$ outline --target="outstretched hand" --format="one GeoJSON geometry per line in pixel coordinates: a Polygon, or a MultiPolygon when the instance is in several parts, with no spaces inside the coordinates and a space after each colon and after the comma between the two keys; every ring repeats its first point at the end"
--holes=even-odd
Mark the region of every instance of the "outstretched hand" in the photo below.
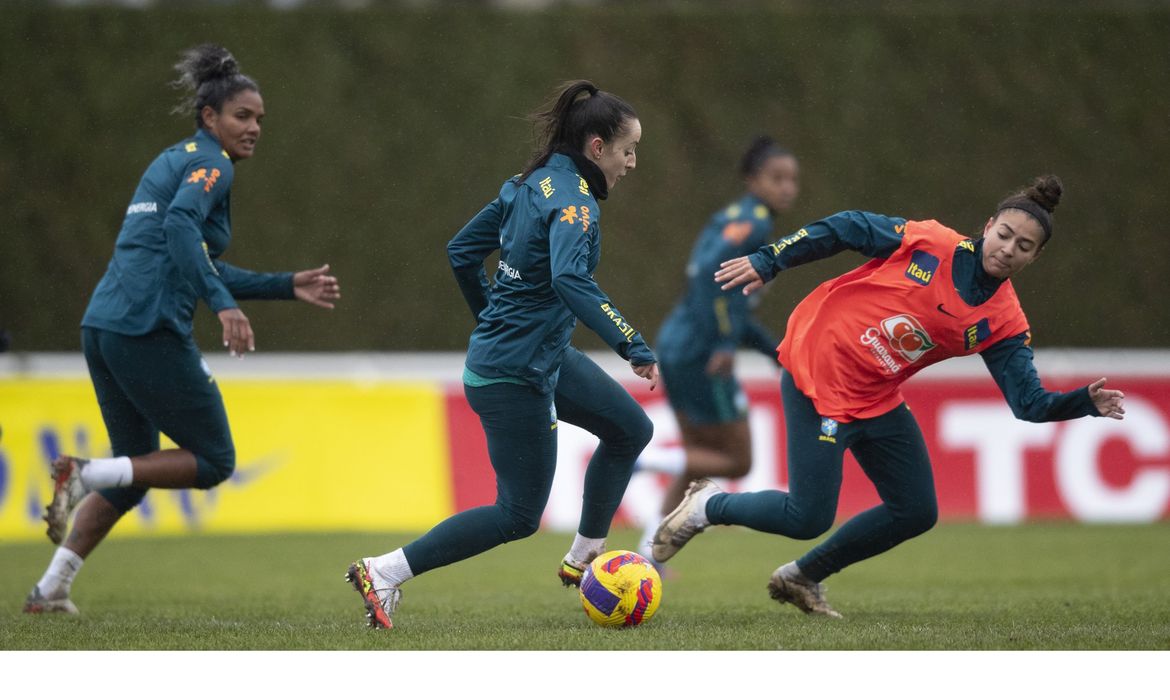
{"type": "Polygon", "coordinates": [[[744,256],[723,262],[714,277],[715,281],[721,284],[721,289],[725,291],[744,285],[743,294],[748,295],[764,286],[764,282],[749,261],[748,257],[744,256]]]}
{"type": "Polygon", "coordinates": [[[1101,378],[1088,386],[1089,395],[1100,415],[1119,420],[1123,419],[1125,412],[1123,405],[1124,397],[1123,391],[1103,389],[1107,378],[1101,378]]]}
{"type": "Polygon", "coordinates": [[[334,308],[333,301],[340,299],[340,290],[337,278],[327,274],[330,266],[326,264],[319,268],[296,272],[293,277],[294,294],[295,298],[317,306],[330,309],[334,308]]]}
{"type": "Polygon", "coordinates": [[[631,368],[636,375],[644,379],[650,380],[650,390],[653,391],[659,383],[659,371],[656,363],[652,363],[645,365],[635,365],[631,364],[631,368]]]}

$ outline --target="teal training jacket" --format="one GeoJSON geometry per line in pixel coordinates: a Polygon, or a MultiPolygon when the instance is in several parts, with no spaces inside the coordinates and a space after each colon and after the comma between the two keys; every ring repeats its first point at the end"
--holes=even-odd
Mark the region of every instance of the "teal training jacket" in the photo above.
{"type": "Polygon", "coordinates": [[[476,374],[486,378],[518,378],[545,392],[555,389],[560,364],[578,318],[624,358],[637,365],[656,363],[656,358],[640,335],[592,278],[601,256],[600,208],[593,192],[602,173],[578,165],[568,154],[554,152],[545,165],[537,169],[521,182],[519,176],[506,180],[497,197],[470,220],[448,244],[448,256],[459,285],[478,323],[469,340],[466,366],[476,374]],[[498,247],[500,255],[493,283],[488,286],[482,261],[498,247]]]}
{"type": "Polygon", "coordinates": [[[201,298],[214,313],[237,306],[237,299],[293,299],[292,273],[258,273],[231,266],[219,259],[231,241],[230,190],[234,175],[234,165],[215,137],[201,128],[195,135],[166,149],[147,168],[128,207],[108,268],[94,291],[81,325],[135,336],[166,328],[184,336],[190,335],[196,302],[201,298]]]}

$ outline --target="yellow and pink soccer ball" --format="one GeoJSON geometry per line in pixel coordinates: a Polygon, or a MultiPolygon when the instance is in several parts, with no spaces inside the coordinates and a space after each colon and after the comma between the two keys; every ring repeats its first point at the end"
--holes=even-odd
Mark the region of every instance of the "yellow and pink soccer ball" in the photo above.
{"type": "Polygon", "coordinates": [[[639,625],[650,620],[660,605],[662,593],[662,583],[659,574],[649,560],[633,551],[615,550],[603,554],[594,559],[582,576],[579,593],[586,614],[595,623],[604,627],[630,627],[639,625]]]}

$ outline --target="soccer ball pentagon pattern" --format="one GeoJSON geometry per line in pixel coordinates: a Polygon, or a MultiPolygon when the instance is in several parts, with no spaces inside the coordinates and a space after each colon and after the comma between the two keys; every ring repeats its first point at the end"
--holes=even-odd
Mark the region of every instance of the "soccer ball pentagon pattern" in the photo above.
{"type": "Polygon", "coordinates": [[[585,612],[592,621],[603,627],[633,627],[650,620],[660,605],[662,593],[662,584],[660,576],[652,564],[644,557],[631,551],[617,550],[599,555],[584,572],[580,586],[579,593],[585,612]]]}

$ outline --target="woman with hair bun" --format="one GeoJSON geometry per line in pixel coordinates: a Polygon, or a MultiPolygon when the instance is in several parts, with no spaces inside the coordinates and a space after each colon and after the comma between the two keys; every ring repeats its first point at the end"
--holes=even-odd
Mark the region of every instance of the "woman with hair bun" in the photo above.
{"type": "MultiPolygon", "coordinates": [[[[678,423],[682,447],[650,447],[638,458],[637,469],[664,473],[675,477],[663,498],[662,515],[676,508],[691,480],[706,477],[735,479],[745,477],[753,464],[747,400],[734,374],[735,349],[746,345],[774,357],[777,340],[752,318],[751,310],[758,295],[750,298],[733,291],[724,290],[712,279],[722,261],[753,252],[770,240],[775,215],[789,211],[799,192],[799,166],[795,156],[768,136],[759,136],[749,146],[740,159],[739,172],[747,191],[738,199],[714,214],[699,234],[686,267],[687,288],[684,296],[665,320],[656,342],[666,394],[678,423]]],[[[657,527],[657,519],[650,524],[643,538],[642,553],[651,556],[649,543],[657,527]]]]}
{"type": "Polygon", "coordinates": [[[558,419],[583,427],[598,436],[601,442],[587,466],[579,531],[556,573],[564,585],[578,586],[585,567],[606,548],[605,539],[632,472],[634,460],[651,438],[652,424],[629,394],[584,354],[568,345],[578,319],[601,337],[653,390],[658,380],[657,360],[643,339],[592,278],[600,257],[599,203],[634,166],[642,127],[630,104],[584,80],[563,85],[549,107],[533,117],[543,131],[540,146],[521,174],[506,181],[497,195],[448,244],[449,261],[477,324],[470,338],[463,377],[466,399],[480,418],[497,482],[497,503],[457,513],[399,550],[353,562],[345,575],[363,598],[370,627],[390,628],[404,582],[427,571],[459,561],[537,532],[550,492],[555,469],[558,419]],[[488,285],[483,261],[498,248],[499,259],[493,284],[488,285]]]}
{"type": "Polygon", "coordinates": [[[822,581],[847,566],[879,554],[932,528],[938,515],[930,460],[922,434],[900,391],[900,385],[923,368],[952,357],[979,353],[1016,417],[1034,423],[1093,416],[1123,419],[1123,392],[1104,388],[1104,377],[1074,392],[1047,392],[1035,370],[1028,323],[1009,279],[1035,260],[1053,234],[1052,214],[1064,189],[1056,176],[1045,176],[1000,202],[975,241],[935,221],[915,221],[855,211],[843,212],[811,224],[753,254],[724,262],[715,278],[726,289],[742,287],[745,295],[759,288],[782,270],[851,249],[874,259],[816,288],[793,312],[778,351],[787,436],[789,491],[727,494],[705,479],[693,482],[679,507],[664,519],[654,538],[653,555],[665,562],[694,536],[712,524],[736,524],[797,539],[813,539],[828,531],[835,520],[845,450],[849,448],[883,502],[847,521],[831,536],[803,556],[776,569],[767,585],[772,598],[810,614],[841,617],[825,600],[822,581]]]}
{"type": "Polygon", "coordinates": [[[146,170],[129,205],[106,272],[96,288],[82,320],[82,347],[110,440],[113,458],[87,459],[63,455],[52,461],[54,492],[45,516],[50,539],[59,546],[46,572],[25,601],[24,612],[78,612],[69,594],[77,570],[124,514],[141,502],[149,488],[211,488],[228,478],[235,468],[235,452],[222,396],[191,334],[196,303],[201,299],[221,320],[224,346],[239,357],[255,349],[253,329],[237,302],[249,299],[296,299],[329,309],[341,294],[328,265],[298,272],[256,273],[219,260],[231,241],[230,192],[236,163],[253,156],[265,111],[257,83],[241,73],[234,57],[224,48],[205,44],[186,51],[176,67],[180,77],[172,84],[189,94],[174,111],[194,115],[196,133],[163,151],[146,170]],[[179,448],[160,450],[159,432],[165,433],[179,448]],[[71,532],[62,542],[73,508],[77,510],[71,532]]]}

